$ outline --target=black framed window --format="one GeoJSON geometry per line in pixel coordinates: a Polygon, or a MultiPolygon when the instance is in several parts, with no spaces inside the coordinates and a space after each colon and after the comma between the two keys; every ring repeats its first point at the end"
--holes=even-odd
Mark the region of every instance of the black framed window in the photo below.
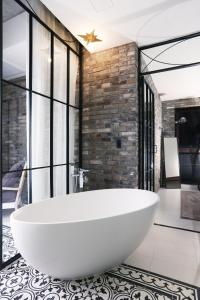
{"type": "Polygon", "coordinates": [[[9,217],[16,207],[17,202],[18,207],[47,198],[76,191],[72,175],[81,165],[81,99],[81,53],[77,52],[72,48],[59,36],[53,31],[19,0],[3,0],[0,5],[0,12],[2,16],[2,21],[0,27],[1,35],[0,56],[1,104],[0,108],[1,124],[0,136],[1,140],[0,158],[1,162],[0,171],[1,178],[0,183],[1,194],[0,217],[1,232],[0,249],[0,266],[4,266],[16,257],[16,249],[7,247],[11,242],[7,237],[12,238],[10,230],[9,217]],[[22,192],[16,203],[17,191],[15,190],[23,180],[22,192]]]}
{"type": "Polygon", "coordinates": [[[155,139],[155,126],[154,122],[155,117],[154,98],[154,94],[152,90],[147,82],[144,77],[140,77],[139,80],[139,167],[138,171],[139,177],[139,183],[138,181],[139,188],[154,191],[155,187],[155,155],[154,151],[155,139]]]}

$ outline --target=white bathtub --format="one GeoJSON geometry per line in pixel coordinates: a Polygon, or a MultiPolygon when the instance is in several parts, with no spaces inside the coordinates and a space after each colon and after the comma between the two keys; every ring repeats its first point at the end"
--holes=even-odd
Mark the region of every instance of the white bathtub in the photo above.
{"type": "Polygon", "coordinates": [[[64,279],[72,279],[103,272],[108,269],[121,263],[137,248],[144,238],[152,224],[156,207],[159,200],[157,194],[151,192],[134,189],[109,189],[73,194],[49,199],[33,204],[28,205],[12,213],[11,218],[11,224],[12,232],[17,249],[30,265],[42,272],[57,278],[64,279]]]}

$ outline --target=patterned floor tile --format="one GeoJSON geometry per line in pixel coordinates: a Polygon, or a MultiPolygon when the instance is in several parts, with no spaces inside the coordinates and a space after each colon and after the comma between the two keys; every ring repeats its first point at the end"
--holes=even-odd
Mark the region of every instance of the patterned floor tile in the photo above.
{"type": "Polygon", "coordinates": [[[61,300],[65,299],[70,300],[78,300],[82,299],[89,300],[132,300],[130,299],[141,300],[200,300],[199,288],[183,283],[155,274],[136,268],[124,264],[104,274],[97,276],[92,276],[84,279],[67,281],[52,278],[39,272],[26,264],[26,263],[22,257],[0,272],[0,300],[6,300],[10,299],[15,300],[61,300]]]}
{"type": "Polygon", "coordinates": [[[15,247],[14,248],[14,243],[10,227],[9,227],[5,225],[2,226],[3,240],[3,261],[5,262],[16,255],[18,253],[15,247]]]}

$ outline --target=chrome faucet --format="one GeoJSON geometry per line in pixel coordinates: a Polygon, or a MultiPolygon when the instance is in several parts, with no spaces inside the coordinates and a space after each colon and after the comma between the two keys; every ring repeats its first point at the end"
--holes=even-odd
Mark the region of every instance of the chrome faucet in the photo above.
{"type": "MultiPolygon", "coordinates": [[[[84,177],[85,173],[89,172],[89,170],[81,168],[80,169],[79,167],[78,172],[77,174],[71,174],[71,175],[75,180],[75,182],[76,190],[79,191],[83,189],[84,182],[86,182],[86,178],[85,175],[84,177]]],[[[74,172],[74,169],[73,170],[74,172]]]]}
{"type": "Polygon", "coordinates": [[[82,189],[84,184],[84,174],[90,171],[86,169],[79,168],[79,188],[82,189]]]}

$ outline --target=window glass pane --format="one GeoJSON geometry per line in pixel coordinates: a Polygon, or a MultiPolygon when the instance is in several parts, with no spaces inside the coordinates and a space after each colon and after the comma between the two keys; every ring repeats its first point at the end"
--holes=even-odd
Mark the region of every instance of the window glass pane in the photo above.
{"type": "Polygon", "coordinates": [[[32,143],[31,152],[32,166],[33,168],[37,167],[48,166],[50,165],[50,100],[47,98],[34,94],[32,94],[32,127],[31,125],[32,133],[32,143]]]}
{"type": "Polygon", "coordinates": [[[42,169],[36,169],[28,172],[31,172],[32,196],[32,201],[33,203],[38,202],[42,200],[46,199],[50,197],[50,169],[48,168],[44,168],[42,169]]]}
{"type": "Polygon", "coordinates": [[[53,139],[54,147],[53,151],[54,159],[54,164],[60,164],[67,163],[67,151],[66,146],[67,142],[66,137],[66,129],[67,125],[66,121],[67,117],[67,106],[58,102],[54,101],[54,122],[53,129],[54,141],[53,139]]]}
{"type": "Polygon", "coordinates": [[[6,172],[14,168],[23,168],[27,161],[27,109],[28,93],[23,89],[3,82],[2,89],[2,169],[6,172]]]}
{"type": "Polygon", "coordinates": [[[3,79],[10,81],[21,86],[28,86],[28,70],[29,62],[28,58],[29,48],[29,37],[28,14],[14,1],[8,0],[3,2],[3,79]]]}
{"type": "Polygon", "coordinates": [[[19,208],[28,203],[27,175],[27,171],[20,170],[16,172],[8,172],[2,174],[2,230],[3,236],[2,234],[3,242],[3,261],[6,261],[17,254],[17,251],[15,247],[11,232],[10,225],[10,215],[14,210],[19,208]]]}
{"type": "Polygon", "coordinates": [[[71,108],[70,106],[69,111],[69,162],[71,163],[78,162],[79,160],[79,110],[74,108],[71,108]]]}
{"type": "Polygon", "coordinates": [[[79,172],[79,164],[72,164],[70,165],[69,166],[69,193],[72,193],[79,192],[79,176],[77,176],[79,172]]]}
{"type": "Polygon", "coordinates": [[[77,55],[75,55],[71,50],[70,52],[70,92],[69,103],[74,106],[78,107],[79,105],[79,59],[77,55]]]}
{"type": "Polygon", "coordinates": [[[50,47],[50,40],[51,36],[49,31],[46,29],[39,23],[35,20],[33,22],[33,70],[32,87],[34,91],[50,96],[50,70],[51,66],[50,47]]]}
{"type": "Polygon", "coordinates": [[[54,98],[58,100],[62,101],[66,103],[67,91],[67,47],[61,42],[57,39],[55,37],[54,42],[54,98]]]}
{"type": "Polygon", "coordinates": [[[54,184],[54,196],[65,195],[67,192],[67,176],[66,178],[67,170],[67,166],[58,166],[53,168],[54,184]]]}

